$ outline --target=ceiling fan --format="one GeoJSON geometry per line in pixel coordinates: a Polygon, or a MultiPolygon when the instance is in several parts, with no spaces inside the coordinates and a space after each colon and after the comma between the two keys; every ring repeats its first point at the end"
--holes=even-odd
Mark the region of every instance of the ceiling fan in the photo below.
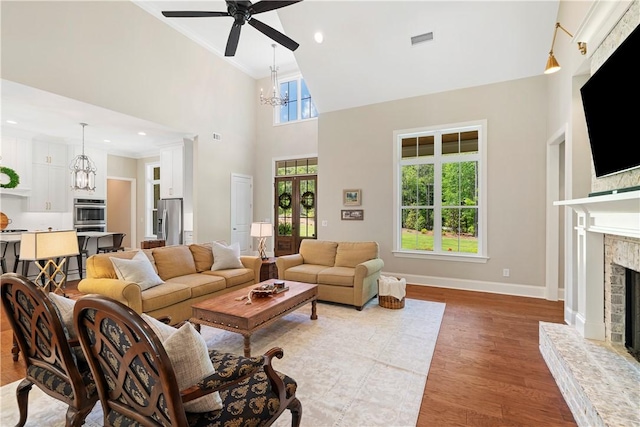
{"type": "Polygon", "coordinates": [[[242,25],[248,23],[259,31],[266,35],[283,46],[293,51],[297,49],[299,44],[290,38],[268,25],[254,18],[253,15],[277,9],[297,3],[303,0],[284,1],[262,0],[254,4],[250,1],[242,0],[236,1],[230,0],[226,0],[227,8],[227,12],[205,11],[162,11],[163,16],[171,18],[217,17],[224,16],[234,17],[234,21],[228,39],[225,51],[225,56],[234,56],[237,48],[242,25]]]}

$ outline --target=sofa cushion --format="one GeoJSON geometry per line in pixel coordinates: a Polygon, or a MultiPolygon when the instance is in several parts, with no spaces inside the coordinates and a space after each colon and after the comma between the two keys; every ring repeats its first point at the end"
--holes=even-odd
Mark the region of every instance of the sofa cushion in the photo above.
{"type": "Polygon", "coordinates": [[[355,269],[348,267],[332,267],[324,269],[318,273],[317,284],[323,284],[334,285],[338,286],[353,287],[354,283],[355,269]]]}
{"type": "Polygon", "coordinates": [[[359,264],[378,257],[378,244],[375,242],[339,242],[337,248],[335,262],[335,267],[350,267],[354,268],[359,264]]]}
{"type": "Polygon", "coordinates": [[[285,271],[285,275],[284,280],[296,281],[316,284],[318,279],[318,273],[328,268],[326,265],[302,264],[290,268],[285,271]]]}
{"type": "Polygon", "coordinates": [[[110,258],[117,276],[121,280],[127,282],[134,282],[143,290],[162,284],[163,280],[158,275],[146,255],[143,252],[139,251],[132,259],[123,259],[114,257],[110,258]]]}
{"type": "Polygon", "coordinates": [[[308,239],[306,239],[301,242],[299,252],[303,259],[305,264],[312,264],[328,266],[332,266],[334,265],[338,243],[330,241],[323,241],[308,239]]]}
{"type": "Polygon", "coordinates": [[[210,270],[213,263],[212,243],[206,243],[204,244],[192,244],[188,246],[192,254],[195,264],[197,273],[210,270]]]}
{"type": "Polygon", "coordinates": [[[176,277],[168,280],[167,283],[177,283],[185,285],[191,289],[191,298],[195,298],[224,289],[226,286],[224,278],[200,273],[196,273],[188,275],[176,277]]]}
{"type": "MultiPolygon", "coordinates": [[[[116,272],[110,258],[127,259],[132,259],[140,250],[132,250],[134,251],[121,251],[102,254],[94,254],[87,259],[86,264],[87,278],[101,278],[118,279],[116,272]]],[[[143,249],[141,251],[145,254],[156,270],[154,260],[151,254],[151,250],[143,249]]]]}
{"type": "Polygon", "coordinates": [[[149,312],[173,305],[191,298],[191,288],[188,286],[180,283],[166,282],[164,284],[146,290],[141,293],[142,299],[142,312],[149,312]]]}
{"type": "Polygon", "coordinates": [[[192,253],[188,246],[180,245],[170,246],[160,247],[152,249],[152,254],[154,258],[159,276],[164,280],[167,280],[176,277],[196,273],[196,268],[192,253]]]}
{"type": "Polygon", "coordinates": [[[213,264],[211,267],[211,271],[230,269],[240,268],[244,267],[240,259],[240,247],[237,242],[231,245],[227,246],[225,244],[217,242],[212,242],[213,264]]]}
{"type": "Polygon", "coordinates": [[[254,281],[254,271],[250,269],[244,268],[237,268],[233,269],[210,271],[204,271],[202,274],[209,276],[223,278],[226,282],[226,286],[227,288],[239,285],[245,283],[254,281]]]}

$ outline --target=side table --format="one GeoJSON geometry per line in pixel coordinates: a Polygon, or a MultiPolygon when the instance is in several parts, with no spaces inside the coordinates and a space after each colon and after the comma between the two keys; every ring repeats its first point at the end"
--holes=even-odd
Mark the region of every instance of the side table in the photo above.
{"type": "Polygon", "coordinates": [[[262,263],[260,273],[260,282],[270,279],[278,279],[278,273],[276,263],[276,257],[271,257],[263,260],[262,259],[262,263]]]}

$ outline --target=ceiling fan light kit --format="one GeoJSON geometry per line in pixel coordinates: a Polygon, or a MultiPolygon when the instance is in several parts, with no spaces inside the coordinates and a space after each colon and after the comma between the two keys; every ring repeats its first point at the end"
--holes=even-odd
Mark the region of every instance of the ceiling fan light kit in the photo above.
{"type": "Polygon", "coordinates": [[[270,26],[254,18],[253,15],[274,10],[300,2],[301,0],[284,1],[266,0],[261,0],[254,4],[249,1],[242,1],[226,0],[227,8],[227,12],[217,11],[162,11],[163,16],[170,18],[188,18],[229,16],[234,19],[227,42],[224,56],[231,57],[236,53],[242,26],[247,23],[273,40],[294,52],[299,47],[298,43],[270,26]]]}
{"type": "MultiPolygon", "coordinates": [[[[569,32],[558,22],[556,22],[551,48],[549,53],[549,57],[546,64],[544,74],[549,74],[554,73],[560,70],[560,66],[553,53],[553,50],[555,42],[558,29],[559,28],[563,31],[569,36],[573,38],[573,35],[569,32]]],[[[586,55],[587,51],[587,44],[584,42],[577,42],[578,48],[582,55],[586,55]]]]}

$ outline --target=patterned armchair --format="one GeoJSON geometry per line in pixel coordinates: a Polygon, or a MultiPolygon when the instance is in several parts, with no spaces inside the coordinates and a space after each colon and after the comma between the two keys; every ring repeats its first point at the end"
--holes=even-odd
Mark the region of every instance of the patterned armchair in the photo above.
{"type": "MultiPolygon", "coordinates": [[[[108,426],[121,425],[166,426],[269,426],[287,409],[291,410],[293,427],[300,425],[302,407],[295,395],[297,385],[294,379],[274,370],[271,363],[273,357],[281,358],[284,354],[280,348],[271,349],[264,356],[248,358],[207,349],[203,339],[195,332],[204,347],[204,357],[215,370],[189,387],[179,387],[182,367],[177,366],[170,352],[168,341],[149,319],[107,296],[91,295],[78,300],[74,309],[74,320],[80,341],[94,375],[104,414],[104,424],[108,426]],[[222,408],[193,411],[184,408],[197,399],[199,400],[218,392],[222,408]]],[[[193,325],[187,324],[178,329],[166,326],[178,331],[186,327],[193,329],[193,325]]],[[[191,351],[178,345],[182,355],[191,351]]]]}
{"type": "Polygon", "coordinates": [[[6,273],[1,276],[0,281],[1,297],[4,311],[13,329],[15,339],[23,356],[26,369],[26,377],[18,385],[16,393],[20,416],[17,426],[23,426],[27,419],[29,393],[34,384],[47,394],[69,405],[66,417],[66,426],[81,426],[98,399],[94,381],[77,339],[72,339],[58,309],[43,290],[25,277],[12,273],[6,273]]]}

